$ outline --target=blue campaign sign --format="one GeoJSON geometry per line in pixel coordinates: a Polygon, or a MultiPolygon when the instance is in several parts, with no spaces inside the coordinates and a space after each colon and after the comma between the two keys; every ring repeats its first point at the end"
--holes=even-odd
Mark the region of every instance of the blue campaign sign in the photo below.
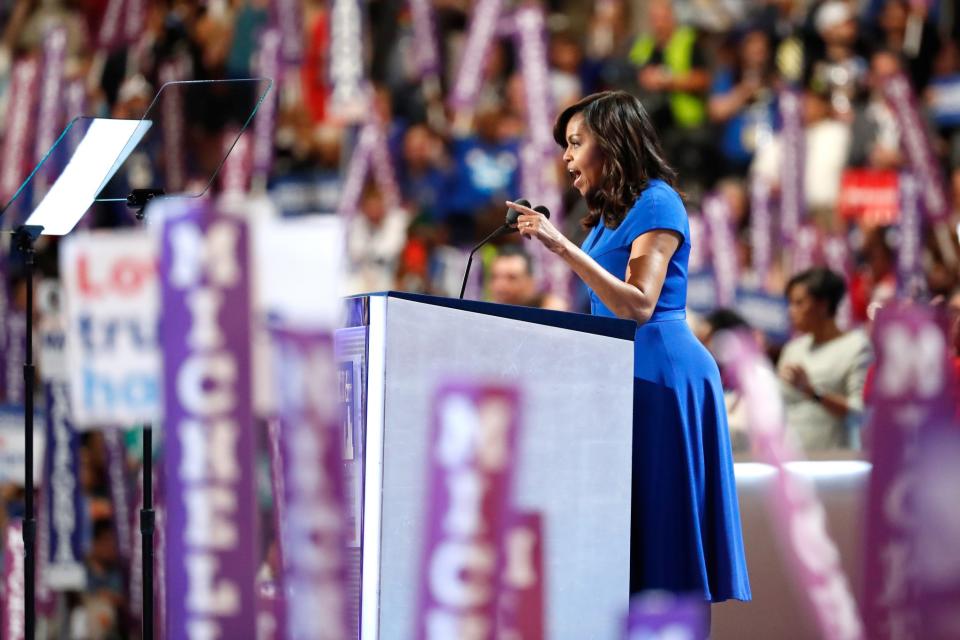
{"type": "Polygon", "coordinates": [[[790,325],[787,310],[787,301],[783,295],[773,295],[760,290],[752,290],[740,288],[737,293],[737,309],[747,322],[752,326],[764,332],[772,341],[782,343],[787,341],[790,336],[790,325]]]}
{"type": "Polygon", "coordinates": [[[712,269],[707,268],[699,271],[689,273],[688,278],[687,307],[693,311],[700,314],[705,314],[713,311],[716,307],[716,287],[714,275],[712,269]]]}
{"type": "Polygon", "coordinates": [[[930,84],[930,112],[936,124],[942,127],[960,125],[960,73],[932,80],[930,84]]]}

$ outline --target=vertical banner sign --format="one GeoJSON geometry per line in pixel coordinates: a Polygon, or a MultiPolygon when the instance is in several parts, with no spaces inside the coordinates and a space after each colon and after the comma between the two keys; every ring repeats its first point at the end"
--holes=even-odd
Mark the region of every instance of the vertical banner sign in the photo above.
{"type": "Polygon", "coordinates": [[[673,595],[665,592],[661,593],[638,595],[632,600],[626,622],[625,640],[679,639],[690,640],[706,640],[709,636],[709,623],[707,617],[707,606],[702,599],[673,595]]]}
{"type": "Polygon", "coordinates": [[[69,386],[64,327],[56,301],[60,297],[58,288],[45,281],[40,293],[41,309],[44,314],[40,329],[40,360],[46,403],[46,433],[45,466],[49,474],[45,478],[45,495],[44,506],[49,528],[49,545],[45,551],[48,555],[45,564],[46,572],[45,581],[51,588],[59,590],[82,590],[86,583],[82,532],[83,497],[79,480],[78,435],[72,423],[69,398],[69,386]]]}
{"type": "Polygon", "coordinates": [[[754,272],[761,283],[765,281],[773,262],[773,223],[771,213],[771,187],[767,180],[758,176],[753,176],[750,180],[750,237],[752,256],[751,262],[754,272]]]}
{"type": "Polygon", "coordinates": [[[125,4],[124,39],[126,43],[136,43],[140,38],[144,31],[146,23],[146,4],[145,0],[125,0],[125,4]]]}
{"type": "MultiPolygon", "coordinates": [[[[54,27],[45,34],[43,45],[43,66],[37,123],[34,142],[34,155],[36,162],[40,162],[53,145],[60,130],[63,117],[62,91],[65,63],[65,54],[67,35],[65,27],[54,27]]],[[[49,163],[45,163],[33,180],[34,197],[37,202],[45,194],[48,184],[55,176],[49,163]]]]}
{"type": "MultiPolygon", "coordinates": [[[[131,541],[130,545],[131,549],[129,572],[128,596],[130,604],[130,612],[133,619],[137,622],[142,622],[143,607],[142,595],[143,575],[142,536],[139,526],[140,513],[143,507],[143,492],[142,473],[138,471],[136,485],[136,498],[134,504],[134,516],[137,521],[131,520],[131,541]]],[[[156,533],[153,541],[156,546],[156,533]]],[[[158,486],[154,483],[154,489],[158,486]]]]}
{"type": "Polygon", "coordinates": [[[29,146],[34,134],[36,96],[39,73],[37,58],[26,58],[15,63],[12,69],[7,108],[7,118],[0,162],[0,202],[6,203],[16,192],[32,167],[29,146]]]}
{"type": "Polygon", "coordinates": [[[514,388],[461,384],[441,387],[436,396],[428,457],[428,491],[424,527],[424,550],[421,567],[420,603],[417,615],[417,638],[495,638],[499,579],[512,485],[517,437],[520,422],[518,394],[514,388]]]}
{"type": "Polygon", "coordinates": [[[219,175],[221,190],[222,194],[244,194],[249,191],[251,174],[252,154],[252,146],[249,136],[246,136],[234,129],[226,129],[221,137],[222,153],[225,158],[224,164],[219,175]]]}
{"type": "Polygon", "coordinates": [[[919,182],[922,199],[926,215],[934,222],[944,221],[949,215],[950,209],[945,190],[943,179],[912,89],[905,75],[899,74],[882,83],[882,88],[885,99],[893,112],[901,131],[901,145],[908,159],[912,171],[919,182]]]}
{"type": "Polygon", "coordinates": [[[738,265],[735,241],[731,221],[730,205],[723,196],[714,194],[706,197],[703,203],[703,214],[709,232],[714,275],[716,287],[716,304],[720,307],[731,307],[735,303],[738,278],[738,265]]]}
{"type": "Polygon", "coordinates": [[[441,72],[440,54],[438,45],[433,13],[433,3],[429,0],[410,0],[409,4],[414,30],[414,55],[416,67],[419,77],[423,79],[432,76],[436,76],[441,72]]]}
{"type": "Polygon", "coordinates": [[[121,45],[123,41],[122,34],[120,30],[120,24],[124,11],[127,0],[108,0],[102,19],[100,30],[98,34],[98,44],[100,49],[111,50],[121,45]]]}
{"type": "Polygon", "coordinates": [[[789,243],[793,240],[794,236],[804,219],[805,199],[804,183],[805,161],[805,135],[803,123],[803,108],[801,94],[797,90],[787,89],[779,93],[779,108],[782,121],[780,183],[781,187],[780,200],[781,237],[789,243]]]}
{"type": "Polygon", "coordinates": [[[25,614],[24,573],[24,556],[25,552],[21,519],[8,522],[4,535],[3,556],[3,589],[0,593],[2,600],[2,615],[0,615],[1,635],[6,640],[25,640],[24,618],[25,614]]]}
{"type": "Polygon", "coordinates": [[[131,547],[133,539],[131,529],[132,515],[130,510],[131,506],[126,467],[127,461],[126,450],[123,440],[125,432],[121,429],[108,429],[103,433],[107,451],[108,475],[111,500],[113,507],[113,518],[118,544],[118,549],[122,560],[128,562],[132,555],[131,547]]]}
{"type": "MultiPolygon", "coordinates": [[[[948,384],[950,366],[945,333],[930,308],[911,306],[883,308],[876,318],[873,335],[876,358],[876,373],[870,422],[871,461],[873,465],[869,486],[864,582],[864,605],[868,636],[877,639],[947,637],[927,635],[920,608],[918,584],[920,549],[916,546],[918,521],[917,516],[921,443],[924,432],[943,423],[950,424],[953,418],[954,406],[948,384]]],[[[956,560],[943,557],[936,560],[942,569],[956,560]]],[[[950,509],[955,521],[955,502],[950,509]]]]}
{"type": "MultiPolygon", "coordinates": [[[[186,185],[186,170],[184,164],[184,107],[182,90],[180,85],[161,86],[160,108],[163,125],[163,162],[166,191],[175,192],[183,190],[186,185]]],[[[162,64],[159,73],[160,81],[165,85],[183,79],[183,59],[162,64]]]]}
{"type": "Polygon", "coordinates": [[[347,617],[346,566],[346,515],[344,504],[342,445],[332,333],[276,330],[272,334],[275,347],[281,437],[285,464],[284,487],[286,495],[284,519],[282,525],[286,562],[283,581],[287,602],[286,637],[290,639],[346,640],[351,625],[347,617]]]}
{"type": "Polygon", "coordinates": [[[8,404],[22,404],[24,400],[24,386],[23,365],[26,353],[26,316],[23,311],[10,309],[12,300],[8,300],[8,312],[5,319],[6,344],[5,359],[4,365],[6,372],[6,380],[5,399],[8,404]]]}
{"type": "Polygon", "coordinates": [[[796,581],[797,592],[805,596],[809,611],[818,628],[818,637],[828,640],[860,640],[866,637],[852,592],[840,565],[840,556],[826,529],[824,509],[808,478],[786,471],[785,462],[798,459],[798,453],[786,436],[784,412],[778,379],[768,362],[758,353],[755,343],[746,333],[726,333],[718,341],[718,358],[723,365],[729,368],[746,404],[750,436],[757,459],[774,467],[776,471],[775,479],[767,497],[775,531],[781,540],[789,575],[796,581]]]}
{"type": "Polygon", "coordinates": [[[78,428],[118,427],[147,422],[156,423],[161,413],[159,385],[160,357],[157,339],[158,303],[155,246],[150,236],[141,229],[122,231],[76,233],[63,240],[60,257],[67,321],[67,340],[72,416],[78,428]]]}
{"type": "Polygon", "coordinates": [[[280,74],[280,60],[281,34],[279,30],[270,28],[263,31],[260,37],[260,45],[257,55],[257,68],[260,76],[273,79],[273,90],[266,96],[255,117],[253,151],[253,179],[256,184],[266,187],[273,161],[274,141],[279,100],[280,74]]]}
{"type": "Polygon", "coordinates": [[[805,224],[796,229],[793,241],[789,244],[790,248],[790,273],[795,274],[813,267],[816,263],[819,238],[817,228],[812,225],[805,224]]]}
{"type": "MultiPolygon", "coordinates": [[[[369,104],[368,90],[364,78],[364,64],[362,46],[363,39],[361,10],[359,0],[333,0],[331,18],[330,76],[332,85],[331,104],[331,111],[345,122],[360,122],[366,115],[369,104]]],[[[295,4],[295,0],[288,0],[291,4],[295,4]]]]}
{"type": "Polygon", "coordinates": [[[919,183],[911,173],[902,173],[899,180],[900,198],[901,205],[899,220],[899,244],[897,250],[897,262],[898,292],[902,297],[915,298],[921,295],[925,287],[925,282],[921,259],[923,224],[920,206],[921,205],[919,183]]]}
{"type": "Polygon", "coordinates": [[[338,214],[349,218],[356,213],[367,176],[372,169],[375,182],[383,195],[388,208],[400,207],[401,199],[395,171],[393,166],[383,124],[373,115],[360,129],[347,171],[338,207],[338,214]]]}
{"type": "Polygon", "coordinates": [[[281,607],[279,606],[282,602],[280,595],[280,589],[275,580],[264,577],[257,577],[257,613],[256,640],[281,640],[285,637],[279,629],[279,622],[282,618],[283,614],[281,607]]]}
{"type": "Polygon", "coordinates": [[[473,6],[468,35],[461,57],[460,68],[449,99],[450,104],[456,113],[472,109],[479,91],[484,67],[488,59],[488,53],[497,29],[497,25],[502,9],[503,0],[478,0],[473,6]]]}
{"type": "MultiPolygon", "coordinates": [[[[546,19],[540,6],[526,6],[517,10],[513,17],[526,96],[528,135],[521,152],[523,191],[550,210],[552,223],[559,228],[563,223],[563,203],[556,166],[553,159],[557,150],[552,135],[553,122],[555,113],[550,86],[546,36],[546,19]]],[[[571,273],[564,261],[537,242],[535,253],[546,290],[569,302],[571,273]]]]}
{"type": "Polygon", "coordinates": [[[256,524],[255,462],[252,423],[250,308],[247,225],[240,219],[220,213],[207,203],[168,200],[154,205],[163,222],[160,263],[163,361],[164,412],[166,429],[164,471],[165,481],[167,630],[172,638],[243,638],[255,628],[256,524]]]}
{"type": "MultiPolygon", "coordinates": [[[[854,267],[851,260],[848,241],[844,235],[831,235],[823,241],[823,253],[827,267],[842,277],[847,285],[848,290],[853,275],[854,267]]],[[[837,311],[837,323],[840,328],[845,330],[852,327],[853,321],[849,293],[845,293],[837,311]]]]}
{"type": "MultiPolygon", "coordinates": [[[[303,23],[304,19],[302,3],[297,0],[273,0],[272,5],[274,13],[275,22],[281,36],[281,51],[284,62],[289,65],[299,64],[303,57],[303,23]]],[[[356,35],[359,40],[361,34],[357,31],[356,35]]]]}
{"type": "Polygon", "coordinates": [[[273,579],[258,584],[258,605],[260,612],[258,619],[258,632],[259,640],[270,638],[285,639],[286,600],[284,596],[286,591],[283,572],[286,560],[283,532],[286,519],[286,501],[284,475],[285,467],[282,446],[280,421],[274,417],[266,421],[270,467],[270,472],[273,503],[274,544],[276,551],[276,559],[272,564],[274,571],[273,579]],[[268,625],[269,630],[259,631],[268,625]]]}
{"type": "Polygon", "coordinates": [[[501,640],[545,640],[545,588],[543,536],[543,518],[539,512],[513,512],[511,516],[505,539],[503,568],[499,596],[497,637],[501,640]]]}

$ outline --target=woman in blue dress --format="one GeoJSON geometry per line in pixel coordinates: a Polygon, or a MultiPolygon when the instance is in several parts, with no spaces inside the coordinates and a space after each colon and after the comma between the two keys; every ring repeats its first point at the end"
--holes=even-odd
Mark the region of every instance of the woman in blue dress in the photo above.
{"type": "Polygon", "coordinates": [[[565,261],[589,288],[592,314],[636,320],[631,555],[631,593],[657,588],[678,593],[696,593],[708,602],[751,598],[742,539],[730,441],[719,372],[714,359],[695,337],[685,321],[687,266],[691,248],[690,227],[682,200],[673,187],[676,174],[663,157],[657,136],[639,99],[622,91],[594,94],[565,109],[557,119],[553,136],[564,150],[563,160],[577,190],[585,198],[589,212],[582,222],[591,231],[580,248],[567,239],[538,211],[507,202],[520,213],[517,226],[525,238],[536,238],[565,261]]]}

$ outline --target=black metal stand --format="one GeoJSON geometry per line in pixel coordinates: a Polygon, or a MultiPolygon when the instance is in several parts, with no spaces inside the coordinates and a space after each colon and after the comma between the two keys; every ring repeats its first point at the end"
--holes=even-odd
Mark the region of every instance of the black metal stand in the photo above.
{"type": "Polygon", "coordinates": [[[25,510],[23,522],[23,539],[25,551],[24,573],[25,617],[24,627],[26,640],[35,639],[36,615],[35,585],[36,573],[36,520],[34,510],[33,458],[34,433],[33,424],[34,413],[35,369],[33,361],[33,313],[34,243],[42,230],[40,226],[21,226],[15,232],[13,238],[14,248],[23,253],[25,268],[26,302],[26,340],[25,359],[23,367],[24,384],[25,494],[25,510]]]}
{"type": "MultiPolygon", "coordinates": [[[[154,548],[155,514],[153,500],[152,467],[153,441],[152,424],[146,423],[143,429],[142,455],[143,459],[142,470],[143,503],[140,511],[142,595],[142,640],[154,640],[154,548]]],[[[134,210],[137,220],[143,220],[145,207],[151,199],[164,194],[163,189],[135,189],[127,198],[127,206],[134,210]]]]}

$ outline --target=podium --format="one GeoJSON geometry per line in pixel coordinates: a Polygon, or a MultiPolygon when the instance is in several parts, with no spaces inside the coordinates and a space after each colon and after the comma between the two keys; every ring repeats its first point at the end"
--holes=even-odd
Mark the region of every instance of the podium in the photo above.
{"type": "Polygon", "coordinates": [[[426,497],[426,456],[434,392],[443,381],[469,380],[517,386],[521,397],[521,426],[514,496],[517,509],[541,512],[544,532],[545,614],[546,638],[614,638],[620,635],[629,600],[629,561],[634,323],[622,320],[396,292],[390,292],[347,299],[347,322],[335,341],[342,382],[348,379],[345,449],[358,533],[352,550],[354,587],[358,589],[359,638],[406,639],[414,636],[423,536],[421,529],[426,497]]]}

